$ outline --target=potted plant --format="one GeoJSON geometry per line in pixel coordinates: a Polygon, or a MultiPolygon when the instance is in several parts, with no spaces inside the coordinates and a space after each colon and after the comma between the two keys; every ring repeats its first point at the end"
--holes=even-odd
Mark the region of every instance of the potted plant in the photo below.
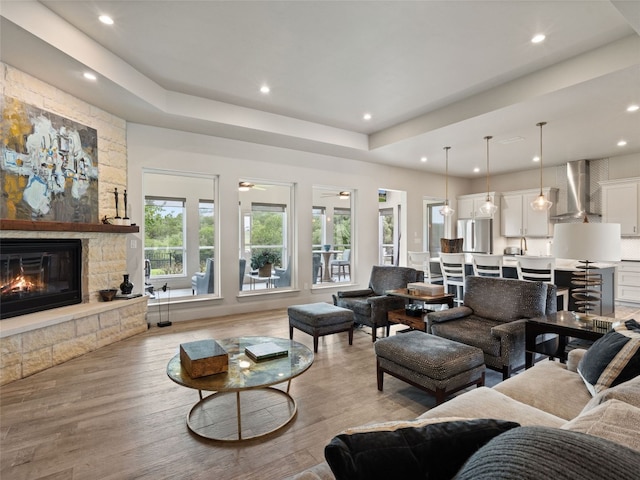
{"type": "Polygon", "coordinates": [[[271,249],[261,249],[253,252],[251,259],[251,266],[252,270],[259,269],[259,276],[264,277],[271,277],[272,265],[281,263],[281,256],[279,252],[271,249]]]}

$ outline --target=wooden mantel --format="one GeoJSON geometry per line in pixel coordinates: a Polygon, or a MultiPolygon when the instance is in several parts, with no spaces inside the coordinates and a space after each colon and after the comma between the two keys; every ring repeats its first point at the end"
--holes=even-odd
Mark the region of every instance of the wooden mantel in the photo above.
{"type": "Polygon", "coordinates": [[[56,222],[44,221],[15,220],[7,219],[0,219],[0,230],[40,231],[80,232],[124,233],[135,233],[139,232],[139,226],[135,225],[129,226],[125,226],[97,223],[98,224],[88,223],[56,222]]]}

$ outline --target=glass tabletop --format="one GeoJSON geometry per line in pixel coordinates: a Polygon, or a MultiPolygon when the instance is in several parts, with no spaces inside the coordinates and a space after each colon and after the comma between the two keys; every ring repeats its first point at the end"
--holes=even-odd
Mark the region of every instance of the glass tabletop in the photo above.
{"type": "Polygon", "coordinates": [[[179,354],[173,357],[167,365],[167,375],[175,382],[186,387],[202,390],[219,392],[228,391],[239,391],[265,387],[287,381],[299,375],[305,371],[312,365],[314,358],[312,350],[300,343],[287,339],[259,336],[248,336],[246,337],[235,337],[215,340],[227,351],[229,358],[228,371],[199,378],[191,378],[181,364],[179,354]],[[287,356],[255,362],[245,354],[245,347],[270,342],[288,350],[287,356]]]}

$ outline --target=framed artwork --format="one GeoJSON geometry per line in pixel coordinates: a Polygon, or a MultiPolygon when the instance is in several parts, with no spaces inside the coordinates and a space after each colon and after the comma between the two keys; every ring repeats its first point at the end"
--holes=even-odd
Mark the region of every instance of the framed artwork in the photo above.
{"type": "Polygon", "coordinates": [[[2,193],[0,203],[0,218],[10,219],[83,223],[97,223],[99,215],[98,194],[98,167],[97,130],[7,96],[1,95],[0,102],[2,117],[0,171],[2,193]]]}

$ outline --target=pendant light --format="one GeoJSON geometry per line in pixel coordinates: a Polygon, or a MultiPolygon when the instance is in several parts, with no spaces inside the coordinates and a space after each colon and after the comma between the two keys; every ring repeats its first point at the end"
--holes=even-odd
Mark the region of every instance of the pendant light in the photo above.
{"type": "Polygon", "coordinates": [[[491,201],[489,183],[489,175],[490,177],[489,168],[489,140],[493,138],[492,136],[487,136],[483,138],[486,140],[486,158],[487,164],[486,175],[487,193],[485,202],[479,209],[480,213],[484,215],[493,215],[497,210],[497,206],[491,201]]]}
{"type": "Polygon", "coordinates": [[[453,215],[455,211],[449,206],[448,189],[448,152],[452,147],[448,146],[442,148],[445,150],[446,162],[445,187],[445,201],[444,206],[440,208],[440,212],[443,216],[448,217],[453,215]]]}
{"type": "Polygon", "coordinates": [[[546,199],[543,193],[543,185],[542,172],[543,168],[542,153],[542,128],[547,122],[540,122],[535,125],[540,127],[540,153],[539,157],[540,167],[540,193],[538,197],[530,203],[531,208],[536,211],[545,211],[550,209],[553,204],[552,202],[546,199]]]}

